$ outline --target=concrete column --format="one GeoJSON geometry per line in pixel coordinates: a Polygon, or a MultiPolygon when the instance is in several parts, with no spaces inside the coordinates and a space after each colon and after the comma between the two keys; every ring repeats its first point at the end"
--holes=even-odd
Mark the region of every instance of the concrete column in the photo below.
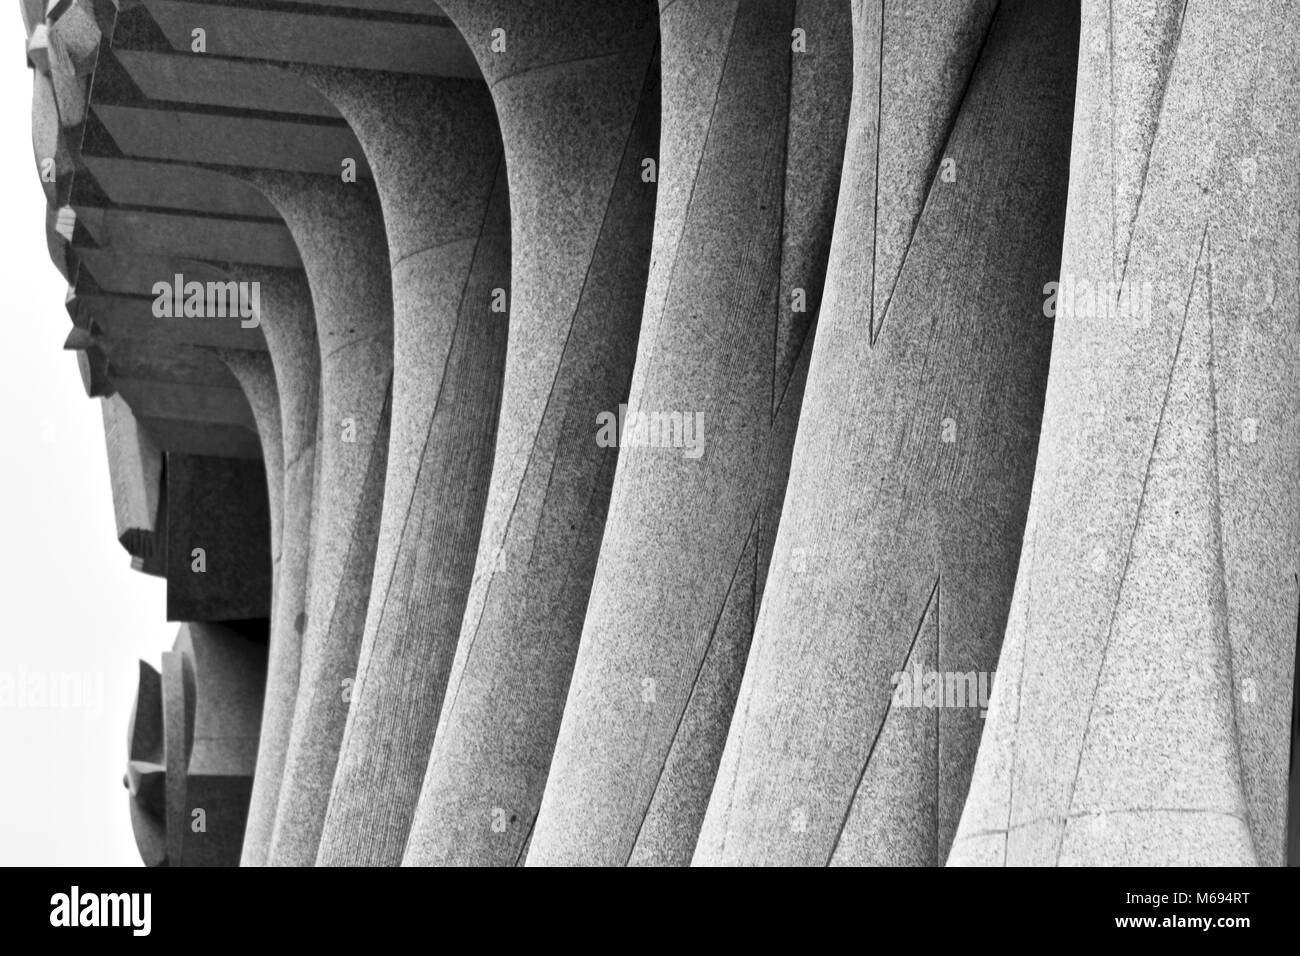
{"type": "Polygon", "coordinates": [[[318,859],[321,864],[395,865],[400,862],[416,806],[469,591],[488,488],[506,348],[510,255],[506,175],[492,102],[483,82],[313,70],[307,77],[339,107],[365,149],[383,209],[392,269],[395,343],[392,428],[375,569],[357,673],[318,859]]]}
{"type": "Polygon", "coordinates": [[[298,691],[267,862],[274,865],[311,865],[314,861],[347,714],[365,620],[383,495],[389,431],[393,343],[391,291],[383,223],[373,186],[367,181],[349,182],[305,175],[265,173],[254,178],[281,213],[296,242],[310,286],[320,353],[320,410],[307,594],[298,691]]]}
{"type": "Polygon", "coordinates": [[[281,545],[276,573],[267,670],[267,688],[261,724],[257,771],[254,779],[241,865],[264,865],[270,840],[298,689],[302,636],[305,624],[315,470],[320,357],[308,285],[302,272],[283,270],[251,270],[248,281],[260,282],[262,311],[261,322],[280,400],[279,417],[281,431],[282,489],[281,545]]]}
{"type": "Polygon", "coordinates": [[[855,86],[845,167],[822,311],[772,564],[730,732],[695,854],[695,864],[935,864],[943,860],[958,819],[982,727],[976,689],[956,707],[906,696],[915,679],[932,686],[941,672],[977,675],[993,670],[1013,582],[1036,448],[1052,327],[1042,313],[1042,286],[1057,270],[1064,214],[1078,24],[1076,3],[1027,0],[957,6],[937,1],[916,6],[854,4],[855,86]]]}
{"type": "MultiPolygon", "coordinates": [[[[831,237],[851,91],[850,7],[835,0],[678,0],[661,4],[664,120],[655,242],[636,365],[622,433],[605,453],[620,460],[568,702],[528,860],[540,864],[689,864],[741,679],[779,516],[831,237]]],[[[596,422],[589,424],[589,440],[602,441],[596,422]]]]}
{"type": "Polygon", "coordinates": [[[256,421],[266,479],[270,526],[272,586],[271,619],[275,620],[282,549],[284,467],[283,442],[280,414],[280,401],[272,362],[268,353],[242,350],[219,350],[219,356],[239,382],[256,421]]]}
{"type": "Polygon", "coordinates": [[[657,157],[658,105],[657,23],[650,0],[548,0],[529,4],[456,0],[441,4],[467,39],[491,88],[503,139],[509,184],[512,240],[511,326],[494,463],[475,572],[435,739],[404,863],[515,863],[521,858],[543,788],[579,637],[607,505],[614,460],[591,440],[597,413],[617,406],[627,394],[649,258],[656,187],[642,180],[643,159],[657,157]]]}
{"type": "Polygon", "coordinates": [[[1293,4],[1256,0],[1186,5],[1168,0],[1088,1],[1084,8],[1070,197],[1051,368],[1033,498],[993,704],[950,863],[997,865],[1282,865],[1284,861],[1300,546],[1300,335],[1296,320],[1300,192],[1294,163],[1300,150],[1299,24],[1293,4]]]}

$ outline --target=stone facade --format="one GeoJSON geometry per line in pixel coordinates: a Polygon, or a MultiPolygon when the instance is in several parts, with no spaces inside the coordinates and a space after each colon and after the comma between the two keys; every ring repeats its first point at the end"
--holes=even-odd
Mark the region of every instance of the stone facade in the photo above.
{"type": "Polygon", "coordinates": [[[89,395],[102,401],[118,536],[136,569],[167,578],[168,617],[184,626],[160,673],[143,664],[126,775],[142,858],[171,865],[1071,865],[1297,862],[1300,828],[1289,818],[1300,575],[1300,184],[1300,20],[1286,0],[441,0],[233,3],[201,0],[22,0],[34,86],[32,134],[51,257],[68,281],[69,339],[89,395]],[[202,800],[208,831],[188,828],[202,800]]]}

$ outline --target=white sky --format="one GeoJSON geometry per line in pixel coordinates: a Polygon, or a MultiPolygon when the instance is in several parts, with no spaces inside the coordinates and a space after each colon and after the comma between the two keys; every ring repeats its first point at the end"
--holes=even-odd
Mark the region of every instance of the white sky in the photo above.
{"type": "Polygon", "coordinates": [[[99,708],[39,709],[0,705],[0,865],[139,865],[122,780],[126,761],[126,735],[140,657],[158,668],[162,651],[170,648],[178,625],[166,623],[164,581],[131,570],[128,553],[117,543],[99,399],[86,398],[74,354],[61,349],[71,324],[63,305],[67,284],[48,257],[44,235],[44,200],[31,145],[31,76],[24,59],[25,35],[18,3],[7,3],[0,17],[0,95],[4,149],[0,150],[0,172],[8,186],[0,229],[0,287],[5,288],[3,373],[0,377],[0,604],[0,677],[75,671],[103,685],[99,708]]]}

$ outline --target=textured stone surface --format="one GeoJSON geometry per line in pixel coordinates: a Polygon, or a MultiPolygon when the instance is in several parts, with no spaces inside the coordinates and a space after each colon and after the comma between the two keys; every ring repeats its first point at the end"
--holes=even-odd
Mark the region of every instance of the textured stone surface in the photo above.
{"type": "Polygon", "coordinates": [[[1051,331],[1041,312],[1043,283],[1059,264],[1072,103],[1071,72],[1076,28],[1070,3],[1009,2],[990,19],[987,8],[934,7],[931,17],[885,17],[886,48],[900,57],[880,64],[880,9],[860,4],[854,22],[857,83],[826,291],[772,567],[727,745],[693,862],[704,864],[940,863],[955,828],[982,726],[978,707],[891,708],[892,678],[899,671],[991,672],[1008,606],[1030,487],[1051,331]],[[892,295],[871,295],[892,273],[889,256],[872,261],[873,236],[911,233],[892,295]],[[930,136],[915,155],[875,163],[894,126],[909,128],[928,121],[930,136]],[[922,207],[876,211],[875,194],[925,194],[922,207]],[[969,75],[914,71],[914,62],[940,69],[982,50],[969,75]],[[956,160],[956,181],[941,178],[943,158],[956,160]],[[916,216],[906,229],[874,216],[916,216]],[[982,46],[968,37],[987,29],[982,46]]]}
{"type": "Polygon", "coordinates": [[[272,584],[271,619],[276,617],[276,593],[280,576],[283,514],[284,460],[279,396],[272,361],[266,353],[246,351],[225,351],[218,354],[239,381],[254,417],[262,450],[263,466],[266,479],[269,517],[272,584]]]}
{"type": "MultiPolygon", "coordinates": [[[[142,664],[125,783],[141,856],[147,863],[348,864],[1283,864],[1300,853],[1294,738],[1300,530],[1298,369],[1300,25],[1286,0],[908,0],[335,0],[292,2],[21,0],[33,83],[31,135],[50,257],[68,283],[66,350],[104,411],[118,534],[137,568],[167,577],[170,613],[194,622],[157,672],[142,664]],[[204,729],[204,629],[269,645],[264,701],[204,729]],[[185,280],[260,284],[261,321],[156,314],[155,286],[185,280]],[[191,838],[196,801],[216,807],[212,837],[191,838]]],[[[208,697],[238,709],[254,700],[252,671],[208,697]]]]}
{"type": "Polygon", "coordinates": [[[118,540],[132,557],[133,566],[158,574],[163,552],[162,523],[165,517],[161,512],[163,457],[155,442],[139,424],[126,402],[119,396],[102,399],[102,410],[118,540]]]}
{"type": "Polygon", "coordinates": [[[510,333],[494,464],[472,586],[425,780],[404,863],[516,863],[521,859],[542,792],[579,639],[615,462],[593,442],[591,425],[600,411],[617,407],[627,394],[644,291],[656,187],[641,180],[642,159],[657,156],[658,82],[654,4],[643,0],[604,2],[473,3],[457,1],[443,4],[478,59],[497,106],[509,180],[512,246],[510,333]],[[505,29],[506,52],[491,53],[491,30],[505,29]]]}
{"type": "Polygon", "coordinates": [[[1300,82],[1294,52],[1300,36],[1293,6],[1279,2],[1229,2],[1211,5],[1135,0],[1114,5],[1085,2],[1069,209],[1061,274],[1092,285],[1151,290],[1150,308],[1116,316],[1077,303],[1057,323],[1033,497],[994,701],[950,864],[1281,864],[1285,862],[1286,801],[1296,630],[1300,509],[1293,469],[1300,452],[1296,302],[1300,197],[1295,176],[1300,82]]]}
{"type": "Polygon", "coordinates": [[[383,210],[392,267],[395,342],[392,427],[382,515],[369,607],[350,709],[318,858],[321,864],[395,865],[400,862],[416,806],[469,591],[489,481],[506,347],[507,314],[492,311],[494,289],[509,290],[508,194],[500,139],[486,86],[476,82],[315,71],[309,75],[350,120],[368,154],[383,210]]]}
{"type": "Polygon", "coordinates": [[[278,208],[295,236],[311,290],[320,355],[320,408],[306,606],[298,693],[267,862],[274,865],[308,865],[314,862],[345,722],[364,625],[383,497],[390,414],[393,341],[392,299],[383,223],[373,185],[363,181],[351,183],[307,176],[262,174],[256,181],[278,208]]]}
{"type": "Polygon", "coordinates": [[[166,806],[166,771],[164,745],[161,674],[146,662],[140,660],[137,690],[128,728],[128,765],[122,781],[129,792],[129,809],[133,833],[143,863],[149,867],[163,865],[167,859],[166,806]]]}
{"type": "Polygon", "coordinates": [[[279,395],[283,469],[282,544],[276,572],[274,606],[270,629],[265,702],[260,732],[257,771],[255,775],[241,863],[260,866],[265,860],[273,825],[298,689],[303,631],[305,626],[315,474],[320,358],[309,290],[302,272],[252,272],[250,281],[261,282],[263,311],[262,323],[279,395]]]}
{"type": "Polygon", "coordinates": [[[271,607],[271,534],[265,470],[260,461],[168,454],[166,458],[167,494],[166,546],[167,614],[169,620],[200,618],[217,621],[268,617],[271,607]]]}
{"type": "Polygon", "coordinates": [[[266,660],[265,645],[219,625],[189,623],[181,626],[173,650],[163,654],[162,674],[140,661],[140,680],[129,729],[130,751],[124,783],[130,792],[133,827],[144,863],[151,866],[234,866],[239,862],[256,751],[266,660]]]}
{"type": "Polygon", "coordinates": [[[619,459],[605,535],[561,732],[529,856],[529,863],[687,864],[703,817],[742,673],[782,497],[807,362],[798,363],[821,293],[843,151],[851,80],[848,8],[836,3],[677,1],[664,6],[661,20],[664,114],[655,246],[627,415],[677,414],[679,429],[666,437],[684,446],[687,428],[698,448],[624,446],[604,452],[619,459]],[[798,22],[812,47],[793,53],[791,32],[798,22]],[[791,310],[796,287],[805,299],[800,312],[791,310]]]}
{"type": "MultiPolygon", "coordinates": [[[[107,341],[137,352],[146,341],[173,352],[187,343],[243,351],[267,349],[274,369],[281,402],[284,512],[281,553],[272,630],[263,738],[249,821],[245,862],[262,863],[270,837],[298,684],[310,549],[320,368],[320,352],[306,279],[300,269],[267,268],[265,252],[256,241],[239,244],[246,261],[220,263],[147,253],[147,240],[133,232],[116,232],[109,247],[80,251],[83,282],[116,295],[88,294],[77,299],[92,326],[105,330],[107,341]],[[157,279],[179,273],[196,280],[257,282],[261,293],[261,320],[255,328],[220,322],[161,323],[149,313],[147,300],[126,297],[148,294],[157,279]]],[[[203,213],[202,226],[187,233],[188,248],[203,256],[229,255],[212,216],[230,217],[223,234],[237,236],[257,219],[291,246],[276,262],[298,263],[298,254],[275,206],[262,193],[247,169],[220,165],[241,160],[258,167],[274,166],[270,156],[301,154],[321,142],[309,124],[282,124],[275,139],[242,130],[216,142],[185,140],[184,152],[167,154],[210,165],[204,168],[118,155],[125,147],[146,156],[156,153],[166,118],[175,111],[190,125],[202,122],[181,89],[171,80],[183,75],[192,84],[206,75],[208,99],[228,102],[251,67],[235,67],[236,85],[228,89],[211,84],[213,64],[196,67],[193,60],[157,52],[142,57],[120,47],[133,41],[130,26],[115,34],[115,58],[106,60],[99,78],[100,100],[136,96],[114,74],[119,55],[134,79],[161,97],[178,97],[168,110],[136,110],[131,139],[106,147],[92,135],[89,152],[101,147],[113,155],[86,158],[95,189],[83,183],[78,192],[84,204],[102,204],[105,198],[130,207],[151,206],[172,216],[193,210],[203,213]]],[[[269,110],[290,105],[314,115],[337,115],[305,82],[262,64],[262,88],[276,91],[280,99],[260,104],[269,110]]],[[[185,441],[194,428],[161,427],[150,425],[172,449],[191,450],[185,441]]],[[[349,134],[350,151],[360,153],[349,134]]]]}

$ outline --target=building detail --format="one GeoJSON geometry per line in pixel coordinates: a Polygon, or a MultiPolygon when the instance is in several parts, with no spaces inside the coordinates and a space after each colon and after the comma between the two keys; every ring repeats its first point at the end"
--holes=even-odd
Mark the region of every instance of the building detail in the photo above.
{"type": "Polygon", "coordinates": [[[182,626],[160,672],[142,663],[125,780],[142,859],[162,865],[1084,865],[1300,863],[1300,825],[1291,819],[1300,574],[1300,18],[1287,0],[277,0],[22,0],[33,80],[32,138],[51,258],[68,282],[69,337],[88,396],[101,399],[118,535],[135,569],[167,579],[167,616],[182,626]]]}

